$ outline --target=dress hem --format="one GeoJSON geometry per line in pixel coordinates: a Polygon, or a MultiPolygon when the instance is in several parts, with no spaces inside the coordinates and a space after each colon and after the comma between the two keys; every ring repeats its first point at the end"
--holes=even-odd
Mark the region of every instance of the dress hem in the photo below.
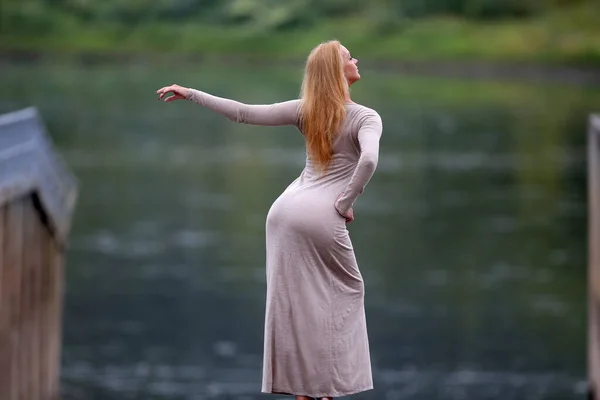
{"type": "Polygon", "coordinates": [[[319,398],[328,397],[333,398],[338,397],[347,396],[374,389],[373,385],[371,385],[366,387],[354,390],[343,392],[331,392],[325,393],[309,394],[306,392],[301,392],[295,393],[291,390],[282,390],[273,388],[273,387],[269,390],[262,389],[261,392],[268,394],[275,394],[295,396],[302,396],[311,397],[319,399],[319,398]]]}

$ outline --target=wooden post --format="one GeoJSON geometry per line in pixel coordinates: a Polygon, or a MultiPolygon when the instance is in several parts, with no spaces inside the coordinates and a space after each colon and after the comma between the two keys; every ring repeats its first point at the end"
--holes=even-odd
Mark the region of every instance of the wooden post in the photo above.
{"type": "MultiPolygon", "coordinates": [[[[10,392],[10,352],[9,341],[10,317],[8,303],[7,280],[5,268],[0,268],[0,336],[0,363],[0,387],[8,393],[10,392]]],[[[4,228],[7,214],[6,207],[0,207],[0,265],[5,265],[5,254],[3,249],[4,243],[4,228]]]]}
{"type": "Polygon", "coordinates": [[[10,298],[8,302],[10,319],[9,331],[10,363],[10,381],[11,395],[10,399],[18,399],[22,397],[19,379],[19,373],[20,365],[19,354],[21,335],[20,326],[21,304],[22,258],[23,236],[22,232],[23,218],[23,204],[18,202],[11,202],[7,207],[8,212],[5,233],[5,251],[7,256],[7,261],[3,268],[7,273],[7,289],[10,298]]]}
{"type": "Polygon", "coordinates": [[[58,400],[59,392],[62,304],[63,254],[65,249],[77,192],[77,182],[54,151],[35,109],[31,108],[0,116],[0,400],[58,400]]]}
{"type": "Polygon", "coordinates": [[[589,121],[588,142],[588,258],[588,364],[589,398],[595,400],[600,399],[600,116],[591,116],[589,121]]]}

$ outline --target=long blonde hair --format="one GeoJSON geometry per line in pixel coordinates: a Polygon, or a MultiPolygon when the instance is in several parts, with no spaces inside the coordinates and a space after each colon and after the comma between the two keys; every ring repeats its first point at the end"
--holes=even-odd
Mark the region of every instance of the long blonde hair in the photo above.
{"type": "Polygon", "coordinates": [[[339,129],[346,115],[345,104],[347,98],[348,84],[344,75],[340,41],[332,40],[320,44],[311,51],[306,62],[304,78],[302,84],[301,92],[300,127],[306,139],[309,158],[322,170],[326,168],[331,160],[333,153],[333,140],[339,129]]]}

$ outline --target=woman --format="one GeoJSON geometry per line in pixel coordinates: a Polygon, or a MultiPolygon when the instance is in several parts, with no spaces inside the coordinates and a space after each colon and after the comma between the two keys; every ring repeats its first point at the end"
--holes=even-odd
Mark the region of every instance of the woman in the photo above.
{"type": "Polygon", "coordinates": [[[159,100],[171,93],[166,102],[184,99],[191,100],[236,122],[266,126],[293,125],[304,135],[307,149],[306,165],[299,177],[291,183],[271,207],[266,220],[266,250],[267,296],[265,324],[262,392],[295,395],[297,400],[334,398],[373,389],[364,304],[364,285],[356,260],[346,224],[354,219],[352,206],[374,173],[377,164],[382,122],[378,112],[353,102],[350,98],[349,87],[360,79],[357,62],[337,40],[320,44],[312,51],[307,60],[300,99],[268,105],[248,105],[176,85],[167,86],[158,90],[159,100]]]}

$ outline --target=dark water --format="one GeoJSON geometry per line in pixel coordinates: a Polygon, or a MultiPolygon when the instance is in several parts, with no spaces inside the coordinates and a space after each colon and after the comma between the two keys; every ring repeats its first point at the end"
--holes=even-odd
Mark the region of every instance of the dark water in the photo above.
{"type": "MultiPolygon", "coordinates": [[[[82,183],[68,258],[64,322],[63,387],[66,399],[243,399],[276,398],[259,394],[265,285],[264,268],[264,219],[273,200],[302,170],[304,155],[302,138],[293,128],[267,128],[238,125],[190,103],[159,103],[153,93],[158,87],[175,82],[251,103],[276,101],[297,97],[301,69],[259,69],[246,65],[170,65],[166,61],[158,65],[145,64],[89,66],[53,63],[1,65],[0,112],[35,104],[39,108],[57,146],[82,183]]],[[[585,393],[586,306],[586,246],[585,131],[588,112],[600,110],[600,88],[426,79],[363,71],[363,79],[353,91],[354,100],[379,110],[385,125],[379,169],[355,207],[356,221],[349,226],[367,289],[367,313],[376,389],[354,397],[362,399],[529,399],[578,399],[585,393]]]]}

